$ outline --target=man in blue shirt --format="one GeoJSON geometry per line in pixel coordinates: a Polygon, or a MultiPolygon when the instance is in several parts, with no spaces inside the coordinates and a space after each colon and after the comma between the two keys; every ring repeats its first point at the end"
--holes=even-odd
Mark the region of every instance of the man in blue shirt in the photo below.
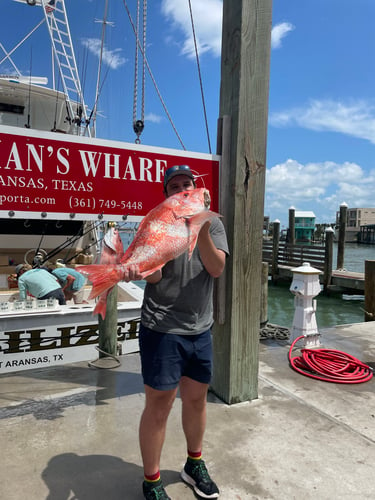
{"type": "Polygon", "coordinates": [[[87,279],[80,273],[72,268],[62,267],[58,267],[51,272],[57,278],[59,282],[62,287],[66,300],[73,299],[74,303],[77,304],[87,303],[84,299],[84,286],[87,279]]]}
{"type": "Polygon", "coordinates": [[[65,305],[66,303],[63,291],[59,283],[55,277],[45,269],[33,268],[28,264],[19,264],[16,268],[16,270],[20,300],[27,300],[27,293],[38,299],[44,299],[53,298],[57,299],[60,305],[65,305]]]}

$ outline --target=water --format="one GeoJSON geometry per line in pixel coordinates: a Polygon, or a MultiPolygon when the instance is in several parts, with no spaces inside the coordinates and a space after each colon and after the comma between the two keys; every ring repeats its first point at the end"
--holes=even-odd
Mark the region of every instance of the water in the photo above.
{"type": "MultiPolygon", "coordinates": [[[[363,297],[357,297],[352,299],[347,296],[344,300],[341,295],[333,295],[329,296],[321,295],[316,296],[317,306],[316,317],[318,328],[323,328],[332,327],[338,325],[353,323],[359,323],[364,321],[364,302],[363,297]]],[[[280,325],[288,328],[292,327],[294,314],[294,296],[289,290],[289,285],[282,285],[278,284],[277,286],[270,284],[268,288],[268,322],[280,325]]]]}
{"type": "MultiPolygon", "coordinates": [[[[317,303],[316,319],[317,319],[318,328],[325,328],[343,324],[358,323],[364,321],[364,296],[334,295],[320,295],[316,297],[317,303]]],[[[270,284],[268,288],[268,322],[291,328],[293,323],[294,309],[294,296],[289,290],[290,285],[274,285],[270,284]]],[[[364,264],[365,260],[375,260],[375,245],[370,245],[346,244],[344,254],[344,266],[348,271],[359,272],[364,272],[364,264]]],[[[337,244],[334,244],[333,253],[333,266],[336,267],[337,257],[337,244]]]]}
{"type": "MultiPolygon", "coordinates": [[[[364,321],[364,300],[363,296],[355,296],[351,297],[338,295],[332,296],[319,295],[317,298],[317,309],[316,316],[318,328],[324,328],[343,324],[354,323],[358,323],[364,321]]],[[[289,285],[279,285],[275,286],[270,284],[268,288],[268,322],[291,328],[294,314],[294,297],[289,290],[289,285]]],[[[365,260],[375,260],[375,245],[362,245],[350,243],[352,244],[346,244],[344,254],[344,266],[347,270],[355,272],[364,272],[364,264],[365,260]]],[[[129,227],[125,225],[127,231],[120,232],[125,249],[129,246],[135,234],[136,226],[129,227]]],[[[337,259],[337,244],[334,243],[333,252],[333,266],[336,267],[337,259]]],[[[144,288],[146,283],[145,281],[135,282],[139,287],[144,288]]]]}
{"type": "MultiPolygon", "coordinates": [[[[344,268],[349,271],[358,272],[364,273],[365,260],[375,260],[375,245],[365,245],[353,243],[349,243],[345,245],[344,252],[344,268]]],[[[337,245],[338,244],[334,243],[333,250],[333,266],[335,269],[337,262],[337,245]]]]}

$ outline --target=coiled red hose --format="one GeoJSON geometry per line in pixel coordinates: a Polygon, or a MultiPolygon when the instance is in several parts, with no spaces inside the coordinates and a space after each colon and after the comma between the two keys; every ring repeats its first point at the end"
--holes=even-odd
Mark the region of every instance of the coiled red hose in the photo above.
{"type": "Polygon", "coordinates": [[[346,384],[353,384],[367,382],[372,378],[373,374],[372,368],[350,355],[341,351],[333,349],[309,349],[305,348],[301,349],[301,356],[292,357],[292,351],[295,345],[299,340],[305,337],[300,336],[294,340],[289,349],[289,361],[292,368],[300,374],[323,381],[346,384]]]}

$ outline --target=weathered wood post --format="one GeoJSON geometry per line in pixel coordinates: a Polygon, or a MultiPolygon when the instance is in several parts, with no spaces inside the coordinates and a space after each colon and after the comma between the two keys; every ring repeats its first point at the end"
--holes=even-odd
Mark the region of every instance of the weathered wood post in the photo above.
{"type": "Polygon", "coordinates": [[[290,207],[289,210],[289,232],[288,237],[289,235],[288,241],[287,243],[291,245],[295,245],[295,209],[294,207],[290,207]]]}
{"type": "Polygon", "coordinates": [[[375,321],[375,260],[365,260],[365,300],[364,304],[365,312],[365,321],[375,321]]]}
{"type": "Polygon", "coordinates": [[[264,213],[265,163],[268,106],[270,44],[272,17],[272,0],[223,0],[223,11],[220,116],[229,116],[231,121],[230,161],[222,167],[221,176],[225,181],[224,193],[220,193],[227,202],[225,207],[219,204],[226,229],[231,253],[226,265],[225,276],[226,288],[224,324],[215,323],[213,334],[215,367],[211,390],[229,404],[258,398],[258,369],[260,294],[262,251],[262,233],[264,213]]]}
{"type": "Polygon", "coordinates": [[[336,269],[344,269],[344,258],[345,242],[345,238],[347,218],[347,211],[348,207],[346,203],[342,203],[340,206],[339,225],[339,236],[338,241],[337,260],[337,264],[336,269]]]}
{"type": "Polygon", "coordinates": [[[268,286],[269,264],[266,262],[262,262],[261,286],[261,297],[260,320],[260,327],[265,326],[268,320],[268,286]]]}
{"type": "Polygon", "coordinates": [[[272,249],[272,258],[271,271],[272,281],[275,281],[277,279],[278,271],[278,255],[279,251],[280,231],[280,222],[277,218],[273,223],[273,237],[272,244],[273,242],[272,249]]]}
{"type": "MultiPolygon", "coordinates": [[[[98,323],[99,335],[98,346],[100,350],[99,358],[105,357],[106,353],[111,356],[115,356],[117,353],[117,332],[118,314],[117,310],[118,298],[118,287],[116,284],[108,293],[106,301],[106,314],[104,320],[99,313],[98,318],[98,323]]],[[[115,250],[112,246],[114,244],[111,240],[113,234],[109,232],[117,225],[113,222],[108,222],[106,230],[106,234],[103,243],[106,247],[106,251],[101,254],[100,262],[103,264],[108,264],[116,261],[115,250]],[[111,257],[108,256],[110,252],[111,257]],[[108,236],[108,242],[106,239],[108,236]]]]}
{"type": "MultiPolygon", "coordinates": [[[[107,296],[106,315],[104,320],[99,314],[99,340],[98,345],[100,350],[111,355],[117,355],[117,330],[118,314],[117,309],[118,291],[118,287],[116,284],[107,296]]],[[[107,356],[103,353],[99,352],[99,358],[107,356]]]]}
{"type": "Polygon", "coordinates": [[[327,291],[332,279],[333,259],[333,241],[334,231],[331,226],[325,229],[325,251],[324,268],[323,287],[324,291],[327,291]]]}

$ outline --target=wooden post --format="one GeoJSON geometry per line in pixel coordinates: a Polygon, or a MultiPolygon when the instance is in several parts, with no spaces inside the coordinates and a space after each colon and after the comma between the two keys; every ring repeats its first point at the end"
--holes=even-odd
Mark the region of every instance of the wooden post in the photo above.
{"type": "MultiPolygon", "coordinates": [[[[228,193],[225,187],[227,180],[225,172],[229,170],[230,161],[231,139],[231,121],[230,117],[226,115],[218,119],[217,144],[217,154],[221,156],[219,183],[219,212],[223,214],[228,203],[227,194],[228,193]]],[[[214,292],[214,320],[220,324],[225,324],[225,311],[226,289],[226,273],[224,273],[215,281],[214,292]]]]}
{"type": "MultiPolygon", "coordinates": [[[[99,349],[110,355],[117,355],[117,330],[118,314],[117,309],[118,291],[118,287],[116,284],[110,291],[107,296],[106,313],[105,320],[99,314],[98,318],[99,340],[99,349]]],[[[102,252],[100,262],[105,264],[114,263],[116,258],[115,251],[111,246],[106,251],[112,252],[110,258],[108,253],[102,252]]],[[[109,221],[106,230],[107,232],[111,228],[115,227],[115,223],[109,221]]],[[[100,352],[99,358],[105,357],[104,353],[100,352]]]]}
{"type": "Polygon", "coordinates": [[[273,223],[273,241],[272,258],[271,273],[272,279],[274,282],[277,278],[278,272],[278,254],[279,250],[280,232],[280,221],[276,219],[273,223]]]}
{"type": "Polygon", "coordinates": [[[272,17],[272,0],[223,0],[222,58],[221,72],[220,117],[229,116],[231,121],[230,161],[221,172],[221,178],[225,180],[224,193],[227,204],[221,211],[227,233],[230,251],[225,270],[226,289],[225,304],[225,322],[221,325],[216,322],[213,333],[215,370],[211,389],[228,404],[258,398],[258,367],[260,296],[262,249],[262,233],[264,213],[265,163],[268,107],[270,44],[272,17]]]}
{"type": "Polygon", "coordinates": [[[334,230],[330,227],[328,227],[325,232],[325,251],[324,266],[324,270],[323,285],[324,291],[327,291],[332,279],[333,259],[333,242],[334,230]]]}
{"type": "MultiPolygon", "coordinates": [[[[117,328],[118,316],[117,310],[118,288],[116,284],[113,289],[109,293],[107,298],[106,315],[104,320],[99,314],[99,349],[111,355],[117,355],[117,328]]],[[[105,353],[99,352],[99,358],[105,357],[105,353]]]]}
{"type": "Polygon", "coordinates": [[[291,207],[289,210],[289,238],[287,242],[287,243],[291,245],[295,245],[295,211],[294,207],[291,207]]]}
{"type": "Polygon", "coordinates": [[[365,312],[365,321],[375,321],[375,260],[365,260],[365,300],[364,304],[365,312]]]}
{"type": "Polygon", "coordinates": [[[336,269],[344,269],[344,259],[345,241],[345,237],[347,217],[347,209],[348,207],[346,203],[342,203],[340,206],[339,227],[338,249],[337,252],[337,264],[336,269]]]}
{"type": "Polygon", "coordinates": [[[268,284],[269,266],[267,262],[262,262],[261,286],[261,298],[260,321],[260,327],[265,326],[268,320],[268,284]]]}

